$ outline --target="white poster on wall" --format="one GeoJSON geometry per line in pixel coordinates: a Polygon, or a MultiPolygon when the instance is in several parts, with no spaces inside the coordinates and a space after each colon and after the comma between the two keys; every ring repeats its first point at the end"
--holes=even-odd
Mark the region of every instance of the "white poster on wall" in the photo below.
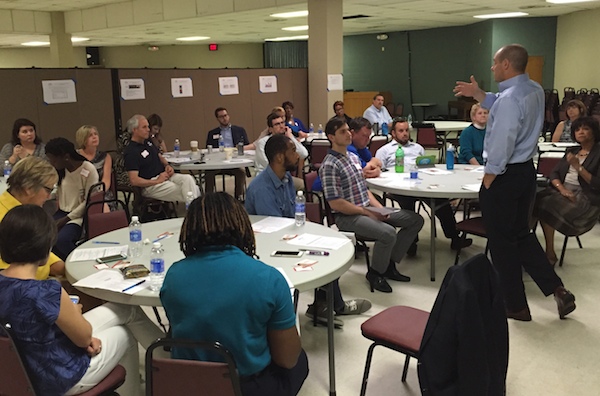
{"type": "Polygon", "coordinates": [[[171,78],[171,90],[173,98],[193,97],[193,86],[191,78],[171,78]]]}
{"type": "Polygon", "coordinates": [[[75,81],[71,79],[66,80],[48,80],[42,81],[43,95],[43,100],[45,104],[72,103],[77,102],[75,85],[75,81]]]}
{"type": "Polygon", "coordinates": [[[222,95],[235,95],[239,94],[238,76],[234,77],[219,77],[219,93],[222,95]]]}
{"type": "Polygon", "coordinates": [[[277,76],[259,76],[259,91],[262,93],[275,93],[278,91],[277,86],[277,76]]]}
{"type": "Polygon", "coordinates": [[[120,79],[121,91],[121,98],[124,100],[138,100],[145,99],[145,87],[144,80],[140,78],[136,79],[120,79]]]}
{"type": "Polygon", "coordinates": [[[328,91],[341,90],[343,90],[343,75],[341,74],[328,74],[328,91]]]}

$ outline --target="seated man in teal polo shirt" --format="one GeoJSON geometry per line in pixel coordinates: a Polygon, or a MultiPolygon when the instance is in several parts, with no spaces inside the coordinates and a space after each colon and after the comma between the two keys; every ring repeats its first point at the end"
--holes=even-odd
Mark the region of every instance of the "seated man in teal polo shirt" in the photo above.
{"type": "MultiPolygon", "coordinates": [[[[245,205],[247,212],[251,215],[261,215],[292,218],[295,214],[295,189],[291,177],[290,171],[295,170],[300,157],[296,152],[294,143],[285,135],[278,134],[273,136],[265,143],[265,152],[269,165],[250,184],[247,190],[245,205]]],[[[348,301],[343,300],[337,278],[334,282],[334,308],[337,315],[361,314],[371,308],[370,300],[356,299],[348,301]]],[[[315,302],[309,306],[306,315],[312,319],[316,314],[318,322],[327,323],[326,296],[324,291],[319,290],[315,302]]],[[[334,324],[338,327],[343,326],[343,322],[335,317],[334,324]]]]}

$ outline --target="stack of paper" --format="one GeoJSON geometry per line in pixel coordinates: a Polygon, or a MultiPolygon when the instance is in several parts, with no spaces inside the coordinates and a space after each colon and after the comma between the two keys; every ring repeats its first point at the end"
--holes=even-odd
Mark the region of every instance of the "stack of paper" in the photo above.
{"type": "Polygon", "coordinates": [[[105,269],[92,274],[80,280],[72,285],[76,287],[84,287],[94,289],[99,289],[125,293],[125,294],[132,295],[139,291],[148,287],[149,285],[148,277],[129,279],[125,279],[119,270],[105,269]]]}
{"type": "Polygon", "coordinates": [[[259,233],[271,233],[275,232],[292,225],[296,223],[294,219],[277,217],[268,217],[253,224],[252,225],[253,231],[259,233]]]}
{"type": "Polygon", "coordinates": [[[312,234],[305,233],[287,242],[288,244],[312,248],[332,250],[337,250],[350,241],[350,240],[346,238],[328,237],[312,234]]]}

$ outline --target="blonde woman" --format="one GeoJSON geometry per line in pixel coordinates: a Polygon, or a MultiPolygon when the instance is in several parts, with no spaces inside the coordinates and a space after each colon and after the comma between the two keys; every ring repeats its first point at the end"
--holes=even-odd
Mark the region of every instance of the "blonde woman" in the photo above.
{"type": "Polygon", "coordinates": [[[113,195],[114,186],[111,186],[112,176],[112,157],[105,152],[103,152],[98,149],[100,140],[98,131],[95,126],[87,125],[82,125],[76,132],[75,138],[77,147],[78,147],[77,152],[94,165],[98,173],[99,180],[103,182],[105,186],[105,200],[114,199],[114,193],[113,195]]]}
{"type": "Polygon", "coordinates": [[[566,112],[567,118],[565,121],[561,121],[557,126],[552,136],[552,142],[575,142],[572,138],[571,129],[571,125],[575,120],[579,118],[587,115],[587,110],[585,105],[582,101],[575,99],[568,101],[566,108],[566,112]]]}
{"type": "Polygon", "coordinates": [[[472,124],[462,131],[459,138],[460,146],[459,163],[464,164],[479,165],[483,165],[483,151],[484,139],[486,132],[486,127],[488,116],[488,110],[481,107],[481,106],[478,102],[472,106],[470,114],[472,124]]]}

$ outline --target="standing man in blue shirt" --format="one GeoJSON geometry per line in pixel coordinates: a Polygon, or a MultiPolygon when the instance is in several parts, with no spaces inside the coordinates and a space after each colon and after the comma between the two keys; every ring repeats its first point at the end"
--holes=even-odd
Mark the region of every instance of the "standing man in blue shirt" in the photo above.
{"type": "MultiPolygon", "coordinates": [[[[250,215],[258,215],[293,218],[295,214],[295,199],[296,191],[290,172],[296,169],[300,157],[293,142],[288,136],[281,134],[275,134],[267,140],[264,148],[269,164],[250,184],[247,190],[245,208],[250,215]]],[[[356,299],[344,302],[337,278],[334,282],[334,309],[337,315],[346,315],[361,314],[371,308],[371,302],[364,299],[356,299]]],[[[319,290],[315,302],[309,306],[306,315],[312,319],[316,314],[318,322],[327,324],[326,297],[323,290],[319,290]]],[[[338,327],[343,326],[343,321],[335,317],[334,324],[338,327]]]]}
{"type": "Polygon", "coordinates": [[[458,82],[454,90],[457,96],[471,96],[481,102],[483,107],[491,109],[483,148],[488,154],[480,195],[480,203],[493,261],[500,275],[508,318],[523,321],[531,321],[531,316],[526,297],[522,276],[522,267],[527,271],[546,296],[553,294],[558,307],[559,317],[563,318],[575,309],[575,296],[567,290],[551,266],[535,234],[530,231],[528,223],[536,186],[536,173],[532,159],[537,150],[537,141],[543,127],[544,113],[544,92],[539,84],[531,80],[525,71],[529,55],[525,48],[517,44],[503,46],[496,52],[491,69],[500,91],[496,94],[486,93],[480,88],[472,75],[470,82],[458,82]]]}

